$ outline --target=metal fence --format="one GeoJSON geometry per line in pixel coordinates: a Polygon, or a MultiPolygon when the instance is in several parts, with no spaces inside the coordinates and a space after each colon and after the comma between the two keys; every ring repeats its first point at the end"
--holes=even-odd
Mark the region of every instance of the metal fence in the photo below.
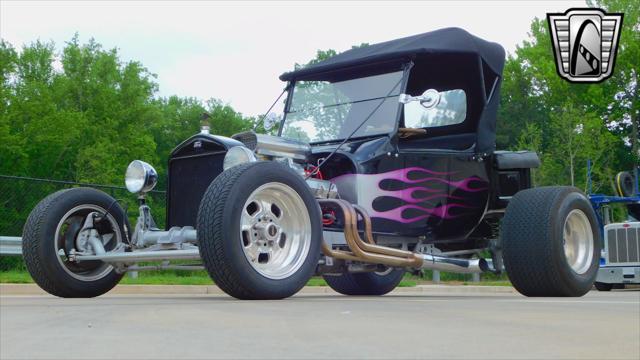
{"type": "MultiPolygon", "coordinates": [[[[9,237],[20,237],[28,215],[38,202],[50,194],[62,189],[77,187],[92,187],[103,191],[120,201],[121,205],[126,209],[133,226],[137,213],[136,197],[127,191],[125,187],[121,186],[81,183],[75,182],[4,175],[0,175],[0,236],[9,237]]],[[[163,228],[165,221],[166,191],[153,190],[148,194],[147,198],[158,226],[163,228]]]]}

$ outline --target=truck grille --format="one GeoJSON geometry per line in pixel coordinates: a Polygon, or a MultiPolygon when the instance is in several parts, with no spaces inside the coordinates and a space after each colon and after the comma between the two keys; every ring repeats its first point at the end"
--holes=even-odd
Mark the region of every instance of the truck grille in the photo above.
{"type": "Polygon", "coordinates": [[[169,167],[168,205],[167,218],[167,229],[173,226],[196,226],[197,215],[200,203],[204,193],[213,179],[219,175],[223,170],[222,166],[225,154],[224,150],[179,157],[170,160],[169,167]]]}
{"type": "Polygon", "coordinates": [[[640,222],[630,222],[626,223],[622,223],[610,224],[605,226],[605,247],[607,263],[611,265],[636,265],[640,263],[640,222]]]}

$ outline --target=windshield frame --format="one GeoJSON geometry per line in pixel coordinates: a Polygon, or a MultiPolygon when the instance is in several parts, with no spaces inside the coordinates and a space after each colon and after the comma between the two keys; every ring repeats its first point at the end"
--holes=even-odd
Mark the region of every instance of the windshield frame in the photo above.
{"type": "MultiPolygon", "coordinates": [[[[285,122],[287,121],[287,115],[289,114],[296,81],[305,81],[305,78],[290,80],[287,86],[287,95],[285,103],[284,112],[278,131],[278,136],[282,138],[282,133],[284,129],[285,122]]],[[[397,133],[402,115],[402,108],[404,104],[398,102],[396,112],[395,122],[391,131],[384,133],[359,136],[353,136],[349,139],[369,138],[374,137],[391,136],[397,133]]],[[[400,71],[403,72],[400,84],[399,94],[405,93],[408,82],[410,71],[413,66],[413,61],[401,63],[400,71]]],[[[309,142],[311,144],[323,144],[344,141],[344,138],[337,138],[333,139],[309,142]]],[[[377,100],[383,100],[387,98],[381,98],[377,100]]],[[[388,89],[386,91],[388,92],[392,89],[388,89]]],[[[359,77],[364,79],[365,76],[359,77]]],[[[379,108],[374,111],[377,112],[379,108]]]]}

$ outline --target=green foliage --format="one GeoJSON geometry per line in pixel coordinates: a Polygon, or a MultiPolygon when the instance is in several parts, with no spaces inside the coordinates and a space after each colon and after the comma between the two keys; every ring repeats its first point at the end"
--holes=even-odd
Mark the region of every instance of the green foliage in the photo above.
{"type": "Polygon", "coordinates": [[[617,171],[632,169],[638,162],[638,124],[640,120],[640,104],[637,84],[640,61],[640,2],[629,0],[602,0],[592,4],[608,11],[625,13],[615,70],[611,78],[600,84],[572,84],[557,76],[546,19],[534,19],[528,39],[522,42],[506,62],[503,80],[501,105],[498,118],[497,144],[499,148],[528,149],[537,151],[542,160],[542,166],[534,172],[535,185],[574,185],[586,191],[586,165],[589,158],[593,163],[592,175],[594,191],[611,194],[613,190],[611,180],[617,171]]]}
{"type": "Polygon", "coordinates": [[[17,51],[4,41],[0,42],[0,93],[2,97],[0,112],[0,140],[3,144],[0,154],[0,173],[105,184],[121,184],[124,171],[130,160],[138,158],[154,164],[162,175],[166,174],[167,157],[175,146],[199,130],[201,114],[206,111],[211,114],[212,132],[226,136],[250,128],[253,119],[244,117],[229,106],[214,99],[203,102],[198,99],[173,97],[159,99],[155,95],[158,87],[154,76],[141,63],[133,61],[122,62],[116,49],[106,50],[94,40],[80,44],[77,34],[65,45],[60,54],[56,53],[53,43],[34,42],[17,51]]]}
{"type": "MultiPolygon", "coordinates": [[[[190,136],[199,131],[201,114],[207,111],[211,116],[212,133],[228,136],[251,127],[254,120],[235,111],[228,105],[214,99],[204,102],[198,99],[176,97],[158,98],[156,77],[137,61],[121,61],[117,49],[105,50],[93,38],[83,45],[76,34],[58,53],[54,44],[37,41],[15,50],[8,42],[0,39],[0,155],[0,174],[123,186],[125,168],[132,159],[142,159],[154,165],[160,174],[158,190],[165,190],[168,158],[173,148],[190,136]]],[[[18,182],[0,181],[0,235],[19,235],[17,219],[25,219],[35,204],[49,193],[56,191],[59,187],[43,185],[22,193],[19,202],[7,195],[19,191],[18,182]]],[[[164,218],[165,205],[151,196],[149,200],[159,221],[164,218]]],[[[0,261],[0,270],[21,267],[20,261],[3,257],[0,261]]],[[[119,197],[135,212],[135,198],[131,196],[124,198],[121,193],[119,197]]]]}

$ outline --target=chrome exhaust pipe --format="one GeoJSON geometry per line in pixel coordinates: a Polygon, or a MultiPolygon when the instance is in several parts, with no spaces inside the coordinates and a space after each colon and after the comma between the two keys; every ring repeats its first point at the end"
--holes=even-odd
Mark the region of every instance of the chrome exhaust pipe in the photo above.
{"type": "Polygon", "coordinates": [[[338,207],[344,216],[344,236],[350,251],[334,250],[323,241],[322,250],[325,255],[338,259],[384,265],[392,267],[398,267],[435,270],[447,272],[466,273],[496,272],[490,259],[465,259],[429,254],[414,253],[409,251],[377,245],[373,238],[370,218],[365,209],[357,205],[353,205],[341,199],[319,199],[320,204],[330,204],[338,207]],[[361,239],[357,225],[357,214],[361,215],[364,225],[364,233],[366,242],[361,239]]]}
{"type": "Polygon", "coordinates": [[[423,262],[420,269],[436,270],[445,272],[466,273],[479,273],[491,271],[492,265],[491,260],[481,258],[479,259],[463,259],[427,254],[422,254],[423,262]]]}

